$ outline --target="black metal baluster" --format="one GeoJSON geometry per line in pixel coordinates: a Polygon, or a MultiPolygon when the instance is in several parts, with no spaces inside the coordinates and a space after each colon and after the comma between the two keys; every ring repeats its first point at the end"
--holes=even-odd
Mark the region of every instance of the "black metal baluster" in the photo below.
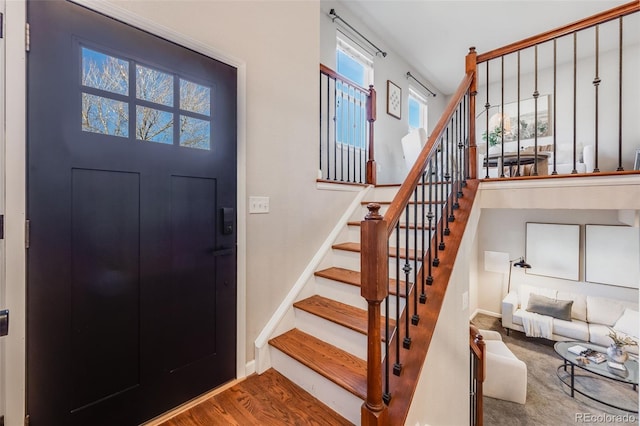
{"type": "Polygon", "coordinates": [[[486,130],[486,154],[485,158],[486,170],[486,174],[485,178],[489,178],[489,148],[490,142],[489,119],[489,110],[490,106],[489,99],[489,62],[491,61],[486,61],[486,102],[484,106],[485,108],[486,130]]]}
{"type": "Polygon", "coordinates": [[[405,308],[406,312],[405,319],[405,336],[403,340],[403,348],[410,349],[411,343],[409,322],[411,302],[409,297],[410,283],[411,283],[410,276],[412,269],[410,262],[410,245],[409,241],[410,215],[410,209],[408,203],[405,208],[405,218],[406,222],[405,229],[405,263],[403,269],[405,276],[405,308]]]}
{"type": "Polygon", "coordinates": [[[537,165],[538,151],[537,147],[538,145],[538,100],[539,96],[538,85],[538,45],[535,45],[534,48],[535,63],[534,74],[534,91],[533,95],[534,101],[534,158],[533,171],[532,175],[537,176],[538,174],[538,163],[537,165]]]}
{"type": "Polygon", "coordinates": [[[451,117],[451,121],[447,130],[447,141],[446,145],[447,151],[447,170],[444,176],[447,198],[447,217],[446,226],[444,230],[446,236],[451,234],[451,229],[449,229],[449,222],[452,222],[456,219],[453,215],[453,181],[451,173],[451,168],[453,165],[453,117],[451,117]]]}
{"type": "Polygon", "coordinates": [[[595,142],[594,151],[595,159],[594,168],[593,172],[596,173],[600,171],[598,167],[599,131],[599,86],[601,82],[599,75],[599,25],[596,25],[595,30],[595,77],[593,81],[594,86],[595,90],[595,142]]]}
{"type": "Polygon", "coordinates": [[[515,176],[520,176],[520,143],[521,139],[520,124],[520,106],[521,84],[521,59],[520,50],[517,53],[517,121],[518,125],[517,132],[517,144],[516,148],[517,156],[516,164],[517,164],[515,176]]]}
{"type": "MultiPolygon", "coordinates": [[[[363,169],[362,164],[362,154],[363,148],[362,143],[365,139],[366,119],[363,108],[363,98],[366,103],[366,97],[364,93],[360,92],[360,99],[358,111],[359,111],[359,118],[358,123],[359,129],[359,133],[357,141],[358,147],[357,149],[358,153],[358,159],[357,163],[359,172],[358,175],[358,183],[363,183],[362,176],[363,169]]],[[[354,167],[355,170],[355,164],[354,167]]]]}
{"type": "Polygon", "coordinates": [[[619,162],[618,166],[617,171],[623,171],[624,169],[622,165],[622,97],[623,67],[623,17],[619,17],[619,69],[618,106],[619,110],[618,125],[618,138],[619,162]]]}
{"type": "Polygon", "coordinates": [[[341,113],[341,95],[338,89],[338,81],[334,80],[334,90],[333,88],[334,96],[334,111],[333,118],[334,122],[333,135],[333,152],[334,156],[333,167],[333,180],[336,181],[337,179],[337,167],[338,161],[337,156],[338,134],[339,134],[338,125],[338,114],[341,113]]]}
{"type": "Polygon", "coordinates": [[[577,174],[576,163],[577,136],[577,34],[575,31],[573,34],[573,169],[571,174],[577,174]]]}
{"type": "MultiPolygon", "coordinates": [[[[323,83],[325,76],[321,71],[320,75],[319,96],[321,103],[319,118],[320,122],[319,141],[319,169],[321,172],[321,177],[323,168],[322,166],[323,150],[323,145],[322,141],[323,129],[322,111],[323,107],[322,103],[323,97],[323,83]]],[[[327,107],[329,104],[329,99],[327,95],[326,101],[327,107]]],[[[327,75],[327,88],[329,84],[329,79],[327,75]]],[[[327,114],[327,121],[329,116],[327,114]]],[[[327,128],[329,127],[327,122],[327,128]]]]}
{"type": "MultiPolygon", "coordinates": [[[[418,228],[419,224],[418,215],[418,205],[419,201],[418,196],[418,186],[414,190],[414,215],[413,219],[414,237],[414,279],[413,284],[414,288],[413,295],[413,302],[414,310],[413,314],[411,318],[411,322],[413,325],[417,325],[419,321],[419,318],[417,306],[417,300],[419,287],[417,286],[418,280],[418,263],[419,259],[418,244],[418,228]]],[[[407,295],[409,294],[409,290],[407,290],[407,295]]]]}
{"type": "Polygon", "coordinates": [[[384,358],[384,384],[383,401],[388,405],[391,399],[390,386],[390,353],[389,349],[391,336],[389,316],[391,315],[390,310],[390,299],[391,295],[389,294],[385,299],[385,338],[384,347],[385,351],[384,358]]]}
{"type": "MultiPolygon", "coordinates": [[[[438,202],[438,189],[437,186],[434,190],[435,196],[431,204],[433,204],[435,213],[434,214],[434,218],[435,222],[434,227],[434,247],[438,248],[438,242],[439,238],[438,233],[438,220],[439,220],[437,212],[439,207],[438,202]]],[[[435,173],[436,181],[431,183],[430,186],[438,185],[438,181],[439,165],[437,151],[433,155],[435,159],[435,173]]],[[[439,264],[438,250],[435,249],[433,261],[432,262],[433,266],[437,267],[439,264]]],[[[433,171],[432,174],[433,177],[433,171]]]]}
{"type": "Polygon", "coordinates": [[[505,177],[504,170],[504,158],[505,154],[504,147],[504,89],[504,54],[501,58],[501,94],[500,117],[501,141],[501,162],[498,164],[501,164],[500,171],[500,177],[503,178],[505,177]]]}
{"type": "Polygon", "coordinates": [[[400,297],[401,293],[400,288],[400,255],[399,251],[400,243],[400,224],[399,221],[395,228],[396,236],[396,307],[395,311],[396,317],[395,316],[396,326],[396,362],[394,363],[393,370],[394,375],[399,376],[402,370],[402,366],[400,358],[400,297]]]}
{"type": "Polygon", "coordinates": [[[453,173],[453,189],[456,194],[456,200],[453,204],[454,211],[460,208],[460,197],[462,194],[462,187],[459,185],[462,180],[460,175],[462,171],[460,167],[460,160],[462,157],[462,151],[460,148],[460,109],[462,104],[461,103],[456,107],[455,118],[456,125],[455,128],[455,135],[453,139],[452,148],[455,151],[453,173]]]}
{"type": "Polygon", "coordinates": [[[440,224],[440,242],[438,247],[440,251],[445,249],[444,235],[445,237],[445,224],[447,221],[445,190],[444,172],[445,164],[444,155],[445,145],[444,136],[440,140],[440,161],[441,169],[439,175],[440,175],[438,184],[440,188],[440,214],[438,220],[440,224]]]}
{"type": "Polygon", "coordinates": [[[553,168],[552,175],[558,175],[556,164],[557,164],[556,152],[557,136],[556,122],[557,112],[557,48],[557,39],[553,39],[553,45],[554,49],[553,50],[553,168]]]}
{"type": "MultiPolygon", "coordinates": [[[[344,130],[346,125],[345,122],[348,118],[346,113],[345,115],[345,107],[348,112],[349,105],[345,103],[344,96],[344,88],[346,84],[342,83],[340,93],[340,127],[338,130],[340,137],[340,181],[344,183],[344,145],[348,142],[344,140],[346,136],[344,130]]],[[[338,164],[336,161],[336,169],[338,168],[338,164]]],[[[336,146],[338,145],[336,142],[336,146]]]]}
{"type": "MultiPolygon", "coordinates": [[[[429,198],[427,218],[428,220],[428,275],[426,281],[427,285],[432,285],[433,281],[432,270],[432,235],[434,214],[433,211],[433,158],[430,158],[429,163],[429,198]]],[[[438,266],[434,262],[433,266],[438,266]]]]}
{"type": "MultiPolygon", "coordinates": [[[[351,173],[350,169],[351,163],[351,149],[354,144],[355,132],[355,97],[352,97],[351,93],[354,89],[350,84],[348,87],[347,98],[349,99],[348,108],[348,124],[347,128],[348,136],[346,144],[347,157],[346,162],[346,173],[347,177],[346,181],[351,183],[351,173]]],[[[344,163],[343,166],[344,169],[344,163]]]]}
{"type": "MultiPolygon", "coordinates": [[[[426,247],[425,234],[426,230],[425,225],[425,212],[426,196],[425,181],[426,173],[430,172],[428,165],[421,177],[421,190],[422,194],[421,211],[421,239],[422,255],[421,276],[420,280],[421,286],[420,303],[426,303],[425,280],[425,265],[424,260],[426,252],[426,247]]],[[[430,267],[430,257],[428,261],[430,267]]]]}

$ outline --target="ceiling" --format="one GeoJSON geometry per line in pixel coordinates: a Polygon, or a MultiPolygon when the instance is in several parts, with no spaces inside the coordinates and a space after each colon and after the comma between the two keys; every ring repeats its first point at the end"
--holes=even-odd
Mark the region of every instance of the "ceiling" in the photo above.
{"type": "Polygon", "coordinates": [[[444,94],[451,95],[461,81],[464,70],[464,57],[468,52],[470,46],[475,46],[478,53],[483,53],[516,41],[556,28],[628,2],[624,0],[512,0],[493,1],[475,0],[467,1],[447,0],[339,0],[339,4],[361,19],[382,40],[389,49],[402,57],[444,94]]]}

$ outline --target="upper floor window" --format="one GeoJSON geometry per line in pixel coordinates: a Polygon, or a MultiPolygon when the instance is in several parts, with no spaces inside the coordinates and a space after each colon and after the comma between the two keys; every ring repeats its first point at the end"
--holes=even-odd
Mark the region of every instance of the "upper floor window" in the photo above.
{"type": "Polygon", "coordinates": [[[362,87],[366,88],[373,83],[373,56],[367,52],[350,39],[338,32],[337,38],[336,61],[338,73],[362,87]]]}
{"type": "Polygon", "coordinates": [[[408,117],[409,131],[419,128],[424,128],[428,131],[427,127],[428,125],[427,114],[428,110],[426,97],[419,92],[410,87],[409,89],[408,104],[408,117]]]}

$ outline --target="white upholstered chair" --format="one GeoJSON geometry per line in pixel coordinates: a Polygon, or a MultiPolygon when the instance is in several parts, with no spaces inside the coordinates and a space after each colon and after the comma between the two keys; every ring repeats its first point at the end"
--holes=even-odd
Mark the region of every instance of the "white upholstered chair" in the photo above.
{"type": "Polygon", "coordinates": [[[526,403],[527,387],[527,367],[525,363],[517,358],[505,344],[502,340],[500,333],[490,330],[480,330],[480,334],[482,335],[485,342],[485,369],[485,379],[483,385],[483,395],[490,397],[522,404],[526,403]]]}
{"type": "Polygon", "coordinates": [[[425,128],[419,128],[413,130],[401,139],[401,143],[404,157],[407,169],[407,172],[411,170],[424,144],[427,140],[427,134],[425,128]]]}

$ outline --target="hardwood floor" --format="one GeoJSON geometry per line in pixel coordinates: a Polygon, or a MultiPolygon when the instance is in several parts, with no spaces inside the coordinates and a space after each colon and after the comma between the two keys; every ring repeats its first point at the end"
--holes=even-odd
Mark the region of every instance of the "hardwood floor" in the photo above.
{"type": "Polygon", "coordinates": [[[273,369],[271,369],[260,375],[252,375],[245,380],[161,424],[160,426],[194,426],[237,425],[241,426],[254,425],[332,425],[352,425],[349,422],[273,369]]]}

